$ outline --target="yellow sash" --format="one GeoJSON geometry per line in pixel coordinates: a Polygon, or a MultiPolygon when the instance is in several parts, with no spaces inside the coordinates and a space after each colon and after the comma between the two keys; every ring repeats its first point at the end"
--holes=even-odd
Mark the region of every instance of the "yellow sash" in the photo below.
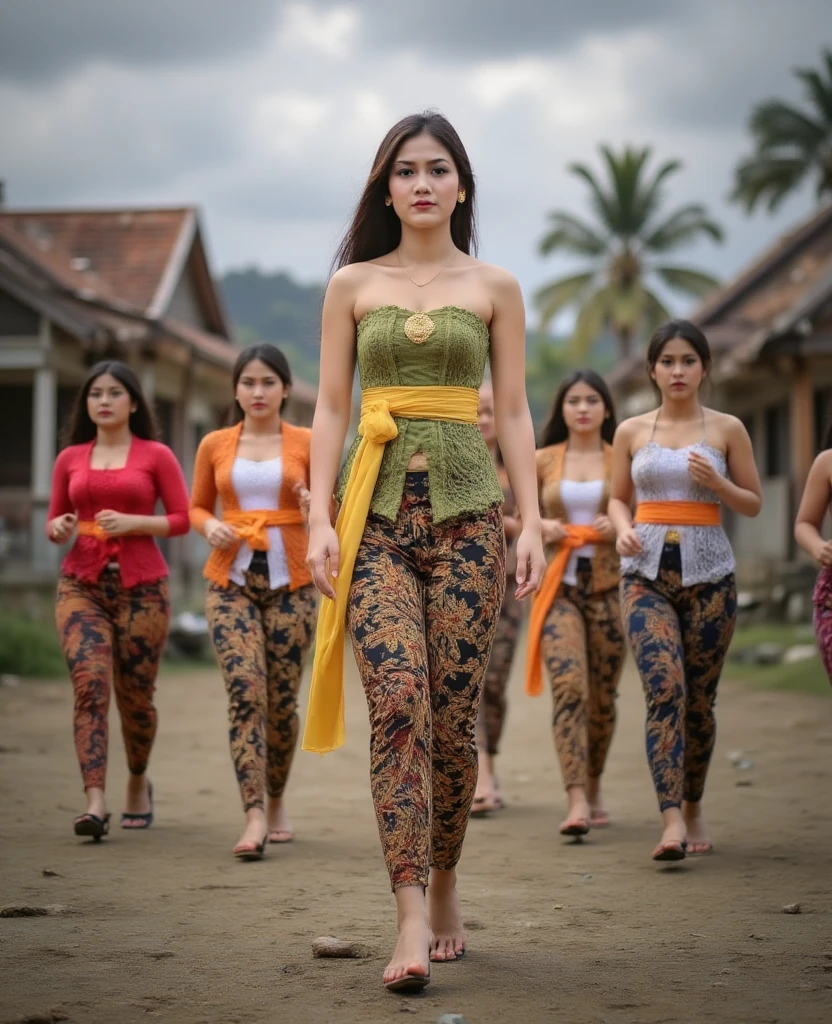
{"type": "Polygon", "coordinates": [[[340,546],[339,573],[333,584],[336,594],[335,600],[322,600],[319,612],[310,696],[302,746],[304,750],[325,753],[343,745],[345,737],[344,716],[343,665],[346,609],[355,561],[364,531],[386,444],[399,434],[393,416],[422,420],[439,420],[477,424],[479,391],[472,388],[447,386],[425,386],[421,387],[384,387],[365,389],[362,394],[361,416],[358,431],[361,439],[349,476],[335,527],[340,546]]]}

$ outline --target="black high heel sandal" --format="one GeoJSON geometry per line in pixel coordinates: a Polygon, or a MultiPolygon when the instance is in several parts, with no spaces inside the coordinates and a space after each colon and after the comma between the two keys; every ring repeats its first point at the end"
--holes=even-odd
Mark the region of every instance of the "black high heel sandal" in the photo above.
{"type": "Polygon", "coordinates": [[[121,827],[129,829],[140,830],[149,828],[152,824],[154,819],[153,798],[153,788],[152,783],[148,779],[147,786],[148,799],[150,806],[150,811],[144,814],[123,812],[121,815],[121,827]],[[134,822],[138,824],[125,824],[129,822],[134,822]]]}
{"type": "Polygon", "coordinates": [[[81,837],[87,837],[92,838],[95,843],[100,842],[103,837],[109,835],[109,830],[110,814],[108,813],[102,818],[88,812],[77,817],[74,821],[74,835],[81,837]]]}

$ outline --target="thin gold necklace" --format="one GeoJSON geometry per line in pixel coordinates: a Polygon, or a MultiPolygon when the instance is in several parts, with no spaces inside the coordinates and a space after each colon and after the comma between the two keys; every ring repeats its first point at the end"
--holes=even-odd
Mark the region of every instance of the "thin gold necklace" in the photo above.
{"type": "Polygon", "coordinates": [[[449,268],[454,262],[458,254],[459,250],[455,249],[454,255],[448,263],[443,265],[429,280],[421,284],[413,279],[405,270],[403,265],[399,248],[397,247],[396,252],[401,271],[416,287],[423,288],[433,282],[444,270],[449,268]]]}

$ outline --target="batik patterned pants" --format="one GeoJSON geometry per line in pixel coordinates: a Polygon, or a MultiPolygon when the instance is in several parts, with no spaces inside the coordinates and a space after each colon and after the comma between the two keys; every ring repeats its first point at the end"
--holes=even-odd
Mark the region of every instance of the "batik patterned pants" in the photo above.
{"type": "Polygon", "coordinates": [[[814,626],[820,655],[828,678],[832,683],[832,609],[822,605],[816,605],[814,611],[814,626]]]}
{"type": "Polygon", "coordinates": [[[506,579],[506,589],[485,677],[476,725],[477,746],[492,756],[498,755],[500,741],[506,718],[507,706],[507,688],[523,616],[523,604],[515,596],[516,583],[513,577],[506,579]]]}
{"type": "Polygon", "coordinates": [[[619,596],[616,589],[593,594],[591,561],[579,559],[576,585],[562,585],[548,614],[541,639],[541,648],[550,678],[553,696],[553,735],[565,787],[586,785],[589,778],[599,778],[603,772],[615,727],[617,690],[625,652],[625,640],[621,622],[619,596]]]}
{"type": "Polygon", "coordinates": [[[430,865],[449,870],[459,861],[477,778],[477,754],[474,730],[482,684],[499,615],[505,582],[505,547],[500,508],[437,524],[433,524],[426,473],[408,474],[402,503],[395,525],[372,514],[368,520],[352,578],[347,623],[369,708],[371,733],[371,789],[382,845],[393,889],[408,885],[427,886],[430,865]]]}
{"type": "Polygon", "coordinates": [[[621,585],[622,611],[628,639],[641,677],[647,701],[646,743],[648,760],[661,810],[681,806],[682,801],[701,800],[716,737],[715,707],[718,682],[733,633],[736,616],[736,588],[733,574],[716,581],[683,587],[679,544],[667,544],[664,548],[657,579],[653,582],[635,574],[623,577],[621,585]]]}
{"type": "Polygon", "coordinates": [[[157,715],[153,700],[156,678],[168,631],[170,614],[167,579],[130,588],[123,588],[118,570],[105,569],[97,582],[91,583],[69,576],[61,576],[57,589],[56,616],[59,637],[74,689],[74,736],[84,787],[104,789],[108,750],[108,715],[111,689],[115,689],[129,771],[136,776],[145,773],[157,727],[157,715]]]}
{"type": "Polygon", "coordinates": [[[316,591],[312,583],[291,591],[286,587],[270,590],[267,562],[255,555],[243,586],[230,582],[227,588],[209,581],[206,596],[206,612],[212,641],[228,693],[229,740],[244,809],[263,808],[265,793],[276,798],[283,795],[294,755],[299,727],[297,700],[305,660],[311,644],[317,609],[316,591]]]}

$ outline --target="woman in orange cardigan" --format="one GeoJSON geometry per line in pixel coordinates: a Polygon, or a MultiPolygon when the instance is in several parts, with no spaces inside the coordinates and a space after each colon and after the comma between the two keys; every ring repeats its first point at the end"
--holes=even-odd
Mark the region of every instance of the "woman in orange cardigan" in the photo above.
{"type": "Polygon", "coordinates": [[[615,534],[607,513],[610,494],[611,444],[616,425],[612,399],[604,380],[591,370],[577,370],[562,381],[536,455],[544,540],[551,553],[551,562],[531,612],[528,647],[527,693],[542,692],[541,660],[545,661],[550,675],[554,703],[553,734],[567,796],[567,816],[560,827],[561,835],[579,837],[610,822],[601,794],[601,778],[615,727],[617,687],[626,650],[619,605],[619,560],[615,550],[615,534]]]}
{"type": "Polygon", "coordinates": [[[236,425],[207,434],[197,451],[190,511],[191,522],[213,548],[204,570],[207,583],[206,612],[213,643],[229,695],[230,746],[246,816],[246,827],[233,853],[242,860],[261,859],[267,842],[287,842],[294,836],[282,801],[298,735],[297,696],[316,617],[316,593],[305,561],[307,544],[305,505],[308,496],[310,431],[284,422],[281,415],[293,380],[286,357],[273,345],[257,344],[242,352],[233,370],[236,425]],[[214,513],[218,495],[221,503],[221,518],[214,513]]]}

